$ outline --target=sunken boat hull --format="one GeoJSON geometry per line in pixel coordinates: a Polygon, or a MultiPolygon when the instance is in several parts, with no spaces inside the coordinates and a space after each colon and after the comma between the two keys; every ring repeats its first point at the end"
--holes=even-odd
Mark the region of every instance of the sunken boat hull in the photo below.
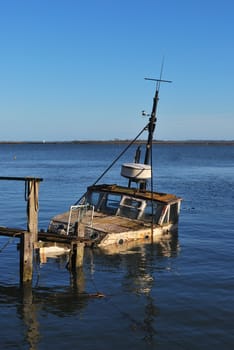
{"type": "Polygon", "coordinates": [[[55,216],[51,221],[49,227],[49,232],[55,232],[60,234],[75,235],[79,237],[83,237],[87,245],[102,247],[113,245],[121,245],[130,242],[140,242],[144,243],[151,242],[155,242],[164,236],[171,236],[175,231],[177,233],[181,199],[173,195],[162,193],[153,193],[116,185],[98,185],[89,187],[87,192],[78,205],[72,206],[68,212],[55,216]]]}
{"type": "Polygon", "coordinates": [[[156,124],[156,112],[157,108],[160,83],[169,81],[158,79],[146,79],[156,81],[156,87],[151,114],[146,114],[143,110],[142,115],[150,115],[149,122],[138,135],[111,164],[96,181],[92,186],[88,187],[82,198],[65,213],[55,216],[51,221],[48,228],[48,232],[55,232],[59,234],[76,236],[85,241],[87,245],[96,246],[103,248],[110,246],[119,246],[127,243],[152,242],[157,242],[160,238],[177,234],[179,214],[181,202],[181,198],[172,194],[164,193],[154,192],[153,187],[152,160],[152,147],[153,135],[156,124]],[[128,182],[128,187],[112,184],[105,184],[97,185],[101,179],[111,168],[115,163],[141,135],[145,131],[149,132],[145,146],[144,162],[141,162],[141,151],[139,145],[135,153],[134,162],[130,163],[123,163],[121,170],[121,174],[128,182]]]}

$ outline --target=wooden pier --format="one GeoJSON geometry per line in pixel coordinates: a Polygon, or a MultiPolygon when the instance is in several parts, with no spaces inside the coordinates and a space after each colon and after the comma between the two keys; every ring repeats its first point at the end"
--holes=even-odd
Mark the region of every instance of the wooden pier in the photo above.
{"type": "Polygon", "coordinates": [[[27,202],[27,230],[20,229],[16,228],[0,227],[0,236],[14,237],[20,239],[20,278],[20,282],[24,283],[32,281],[33,273],[33,256],[35,249],[39,249],[43,244],[43,242],[52,243],[50,244],[58,243],[70,246],[70,250],[69,269],[75,269],[83,265],[83,258],[85,241],[83,237],[63,235],[54,234],[45,232],[38,232],[38,212],[39,208],[38,204],[39,194],[39,183],[44,180],[42,178],[28,177],[0,177],[0,180],[11,181],[25,181],[25,198],[27,202]]]}

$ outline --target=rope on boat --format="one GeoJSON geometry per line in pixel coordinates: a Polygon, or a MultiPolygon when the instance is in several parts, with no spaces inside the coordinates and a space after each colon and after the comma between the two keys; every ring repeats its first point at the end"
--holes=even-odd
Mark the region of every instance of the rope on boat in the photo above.
{"type": "MultiPolygon", "coordinates": [[[[35,181],[31,182],[31,187],[30,185],[30,181],[25,181],[25,193],[24,198],[25,196],[25,201],[28,201],[30,197],[32,194],[33,186],[34,188],[34,193],[36,193],[38,194],[38,186],[36,182],[35,181]]],[[[35,196],[34,197],[34,205],[35,211],[38,211],[39,205],[38,199],[38,195],[35,196]]]]}

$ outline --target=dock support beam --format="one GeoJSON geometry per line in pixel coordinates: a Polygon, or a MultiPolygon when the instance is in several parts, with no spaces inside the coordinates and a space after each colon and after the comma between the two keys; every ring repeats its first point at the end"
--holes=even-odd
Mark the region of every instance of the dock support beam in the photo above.
{"type": "Polygon", "coordinates": [[[27,202],[27,213],[28,221],[27,226],[28,232],[23,232],[21,236],[20,253],[20,282],[23,283],[27,282],[32,281],[33,273],[33,260],[34,244],[38,239],[38,199],[39,183],[40,179],[30,178],[25,183],[26,188],[25,195],[27,202]]]}
{"type": "Polygon", "coordinates": [[[77,240],[72,242],[71,247],[70,257],[69,262],[69,269],[74,270],[83,266],[84,252],[85,245],[83,241],[80,239],[84,238],[84,227],[83,223],[80,222],[76,229],[77,240]]]}
{"type": "Polygon", "coordinates": [[[76,241],[71,243],[71,249],[69,263],[69,269],[71,270],[75,270],[83,266],[84,250],[84,244],[85,243],[76,241]]]}
{"type": "Polygon", "coordinates": [[[33,271],[33,255],[34,243],[34,239],[31,233],[26,231],[21,234],[20,243],[20,282],[23,283],[27,282],[32,281],[33,271]]]}
{"type": "Polygon", "coordinates": [[[26,191],[27,199],[27,209],[28,225],[27,223],[28,228],[28,232],[30,232],[33,237],[35,243],[36,240],[37,242],[38,236],[37,238],[38,232],[38,209],[39,207],[38,202],[39,182],[37,179],[31,179],[26,182],[27,189],[26,187],[27,193],[26,191]]]}

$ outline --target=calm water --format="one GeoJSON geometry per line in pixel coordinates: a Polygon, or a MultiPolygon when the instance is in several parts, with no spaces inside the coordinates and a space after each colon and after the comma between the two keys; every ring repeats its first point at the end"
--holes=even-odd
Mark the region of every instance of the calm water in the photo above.
{"type": "MultiPolygon", "coordinates": [[[[17,240],[0,237],[0,308],[0,345],[1,349],[87,349],[189,349],[233,349],[234,343],[233,321],[234,317],[234,275],[233,271],[234,227],[233,209],[234,195],[234,146],[180,145],[159,145],[154,148],[154,185],[157,190],[174,193],[184,198],[180,219],[178,240],[151,246],[134,247],[127,252],[105,255],[96,250],[86,250],[84,267],[77,278],[66,270],[67,257],[50,258],[42,265],[35,258],[35,270],[32,290],[19,288],[17,240]],[[98,292],[105,295],[101,298],[91,297],[98,292]]],[[[117,145],[0,145],[0,176],[36,176],[44,179],[40,186],[39,228],[46,228],[50,218],[57,213],[64,211],[82,195],[85,187],[93,182],[119,153],[123,146],[117,145]]],[[[1,198],[0,203],[1,226],[26,227],[24,183],[0,181],[1,198]]],[[[121,162],[133,160],[133,155],[130,151],[103,180],[118,182],[121,162]]]]}

